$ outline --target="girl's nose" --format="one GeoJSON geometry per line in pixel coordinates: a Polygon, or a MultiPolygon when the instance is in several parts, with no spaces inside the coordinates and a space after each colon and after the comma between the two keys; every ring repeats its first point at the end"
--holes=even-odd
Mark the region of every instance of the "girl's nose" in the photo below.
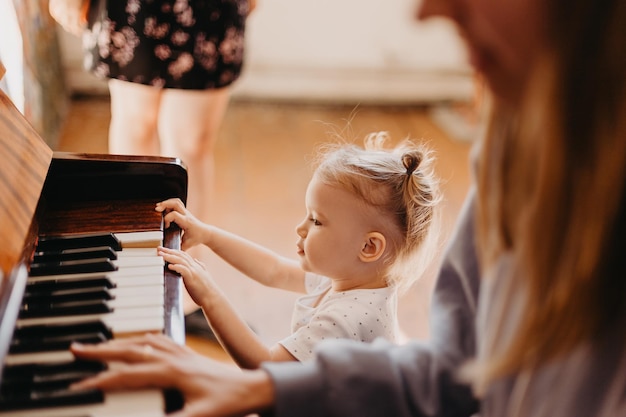
{"type": "Polygon", "coordinates": [[[306,219],[300,223],[296,226],[296,234],[302,238],[306,237],[306,229],[305,225],[306,223],[306,219]]]}

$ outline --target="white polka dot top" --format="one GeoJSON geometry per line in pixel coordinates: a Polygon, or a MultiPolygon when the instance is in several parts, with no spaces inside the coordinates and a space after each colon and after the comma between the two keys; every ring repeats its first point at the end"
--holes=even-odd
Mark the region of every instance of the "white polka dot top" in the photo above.
{"type": "Polygon", "coordinates": [[[292,319],[292,334],[279,342],[283,346],[295,357],[301,361],[312,358],[316,343],[329,339],[350,339],[366,342],[370,342],[377,338],[382,337],[393,342],[398,341],[397,312],[397,296],[396,291],[390,288],[368,289],[361,289],[329,294],[323,298],[319,304],[314,304],[331,288],[331,282],[329,278],[307,272],[305,283],[308,294],[297,299],[292,319]]]}

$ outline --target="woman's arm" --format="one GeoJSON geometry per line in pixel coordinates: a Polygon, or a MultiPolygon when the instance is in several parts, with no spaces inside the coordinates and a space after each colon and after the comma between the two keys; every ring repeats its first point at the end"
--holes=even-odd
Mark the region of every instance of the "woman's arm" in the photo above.
{"type": "Polygon", "coordinates": [[[188,347],[179,345],[164,335],[147,334],[139,337],[118,339],[105,343],[94,345],[72,344],[71,349],[75,356],[83,359],[104,361],[112,364],[106,371],[72,386],[73,389],[81,389],[98,388],[106,390],[130,390],[144,388],[176,388],[184,397],[184,408],[171,415],[178,417],[227,416],[245,415],[249,413],[270,410],[273,400],[273,387],[267,373],[261,370],[247,371],[243,372],[235,366],[215,361],[195,352],[188,347]],[[121,362],[125,366],[118,366],[121,362]]]}

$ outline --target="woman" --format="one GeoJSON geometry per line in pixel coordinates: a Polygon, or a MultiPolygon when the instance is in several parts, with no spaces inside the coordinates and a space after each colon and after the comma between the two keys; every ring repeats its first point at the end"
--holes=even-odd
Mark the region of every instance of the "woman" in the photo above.
{"type": "Polygon", "coordinates": [[[230,89],[240,76],[244,61],[244,39],[246,18],[256,3],[252,0],[221,0],[217,1],[173,0],[146,1],[142,0],[92,2],[89,23],[82,36],[85,50],[85,67],[97,77],[108,80],[111,102],[111,121],[109,129],[109,152],[114,154],[161,155],[181,158],[188,167],[190,204],[203,220],[208,221],[214,184],[214,150],[218,134],[230,97],[230,89]]]}
{"type": "Polygon", "coordinates": [[[158,386],[178,387],[187,399],[181,416],[237,415],[252,411],[272,410],[275,415],[444,416],[468,416],[480,412],[481,416],[626,416],[626,286],[624,261],[626,206],[626,4],[621,0],[509,0],[424,0],[418,17],[443,16],[453,20],[467,44],[472,65],[484,76],[492,96],[491,126],[477,152],[476,192],[471,193],[441,270],[433,300],[432,339],[429,344],[414,343],[396,347],[386,344],[322,343],[316,359],[305,364],[264,364],[261,369],[241,373],[209,362],[161,338],[148,338],[93,347],[76,346],[75,353],[81,357],[124,360],[134,364],[122,371],[106,373],[82,385],[108,388],[145,386],[159,377],[158,386]],[[150,354],[142,355],[144,345],[149,347],[150,354]]]}

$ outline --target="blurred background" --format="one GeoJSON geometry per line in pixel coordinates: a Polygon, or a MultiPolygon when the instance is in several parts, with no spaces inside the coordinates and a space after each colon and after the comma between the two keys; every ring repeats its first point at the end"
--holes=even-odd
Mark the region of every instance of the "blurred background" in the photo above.
{"type": "MultiPolygon", "coordinates": [[[[416,1],[408,0],[365,1],[359,0],[258,0],[258,6],[247,21],[244,74],[235,84],[218,143],[215,224],[267,246],[286,256],[295,256],[295,226],[304,214],[304,192],[311,172],[307,164],[316,146],[338,134],[358,142],[369,132],[387,130],[395,141],[409,137],[430,143],[439,159],[436,167],[445,193],[441,245],[443,249],[469,185],[468,151],[482,124],[476,112],[478,94],[474,76],[465,62],[465,51],[453,28],[443,21],[415,22],[416,1]]],[[[107,153],[107,126],[110,118],[107,84],[83,70],[81,40],[59,28],[47,13],[47,0],[0,0],[0,58],[8,71],[0,85],[53,150],[107,153]]],[[[294,295],[260,287],[215,258],[208,265],[234,304],[262,338],[271,343],[288,334],[294,295]]],[[[425,338],[428,334],[427,311],[437,258],[428,273],[400,301],[401,326],[408,337],[425,338]]]]}

